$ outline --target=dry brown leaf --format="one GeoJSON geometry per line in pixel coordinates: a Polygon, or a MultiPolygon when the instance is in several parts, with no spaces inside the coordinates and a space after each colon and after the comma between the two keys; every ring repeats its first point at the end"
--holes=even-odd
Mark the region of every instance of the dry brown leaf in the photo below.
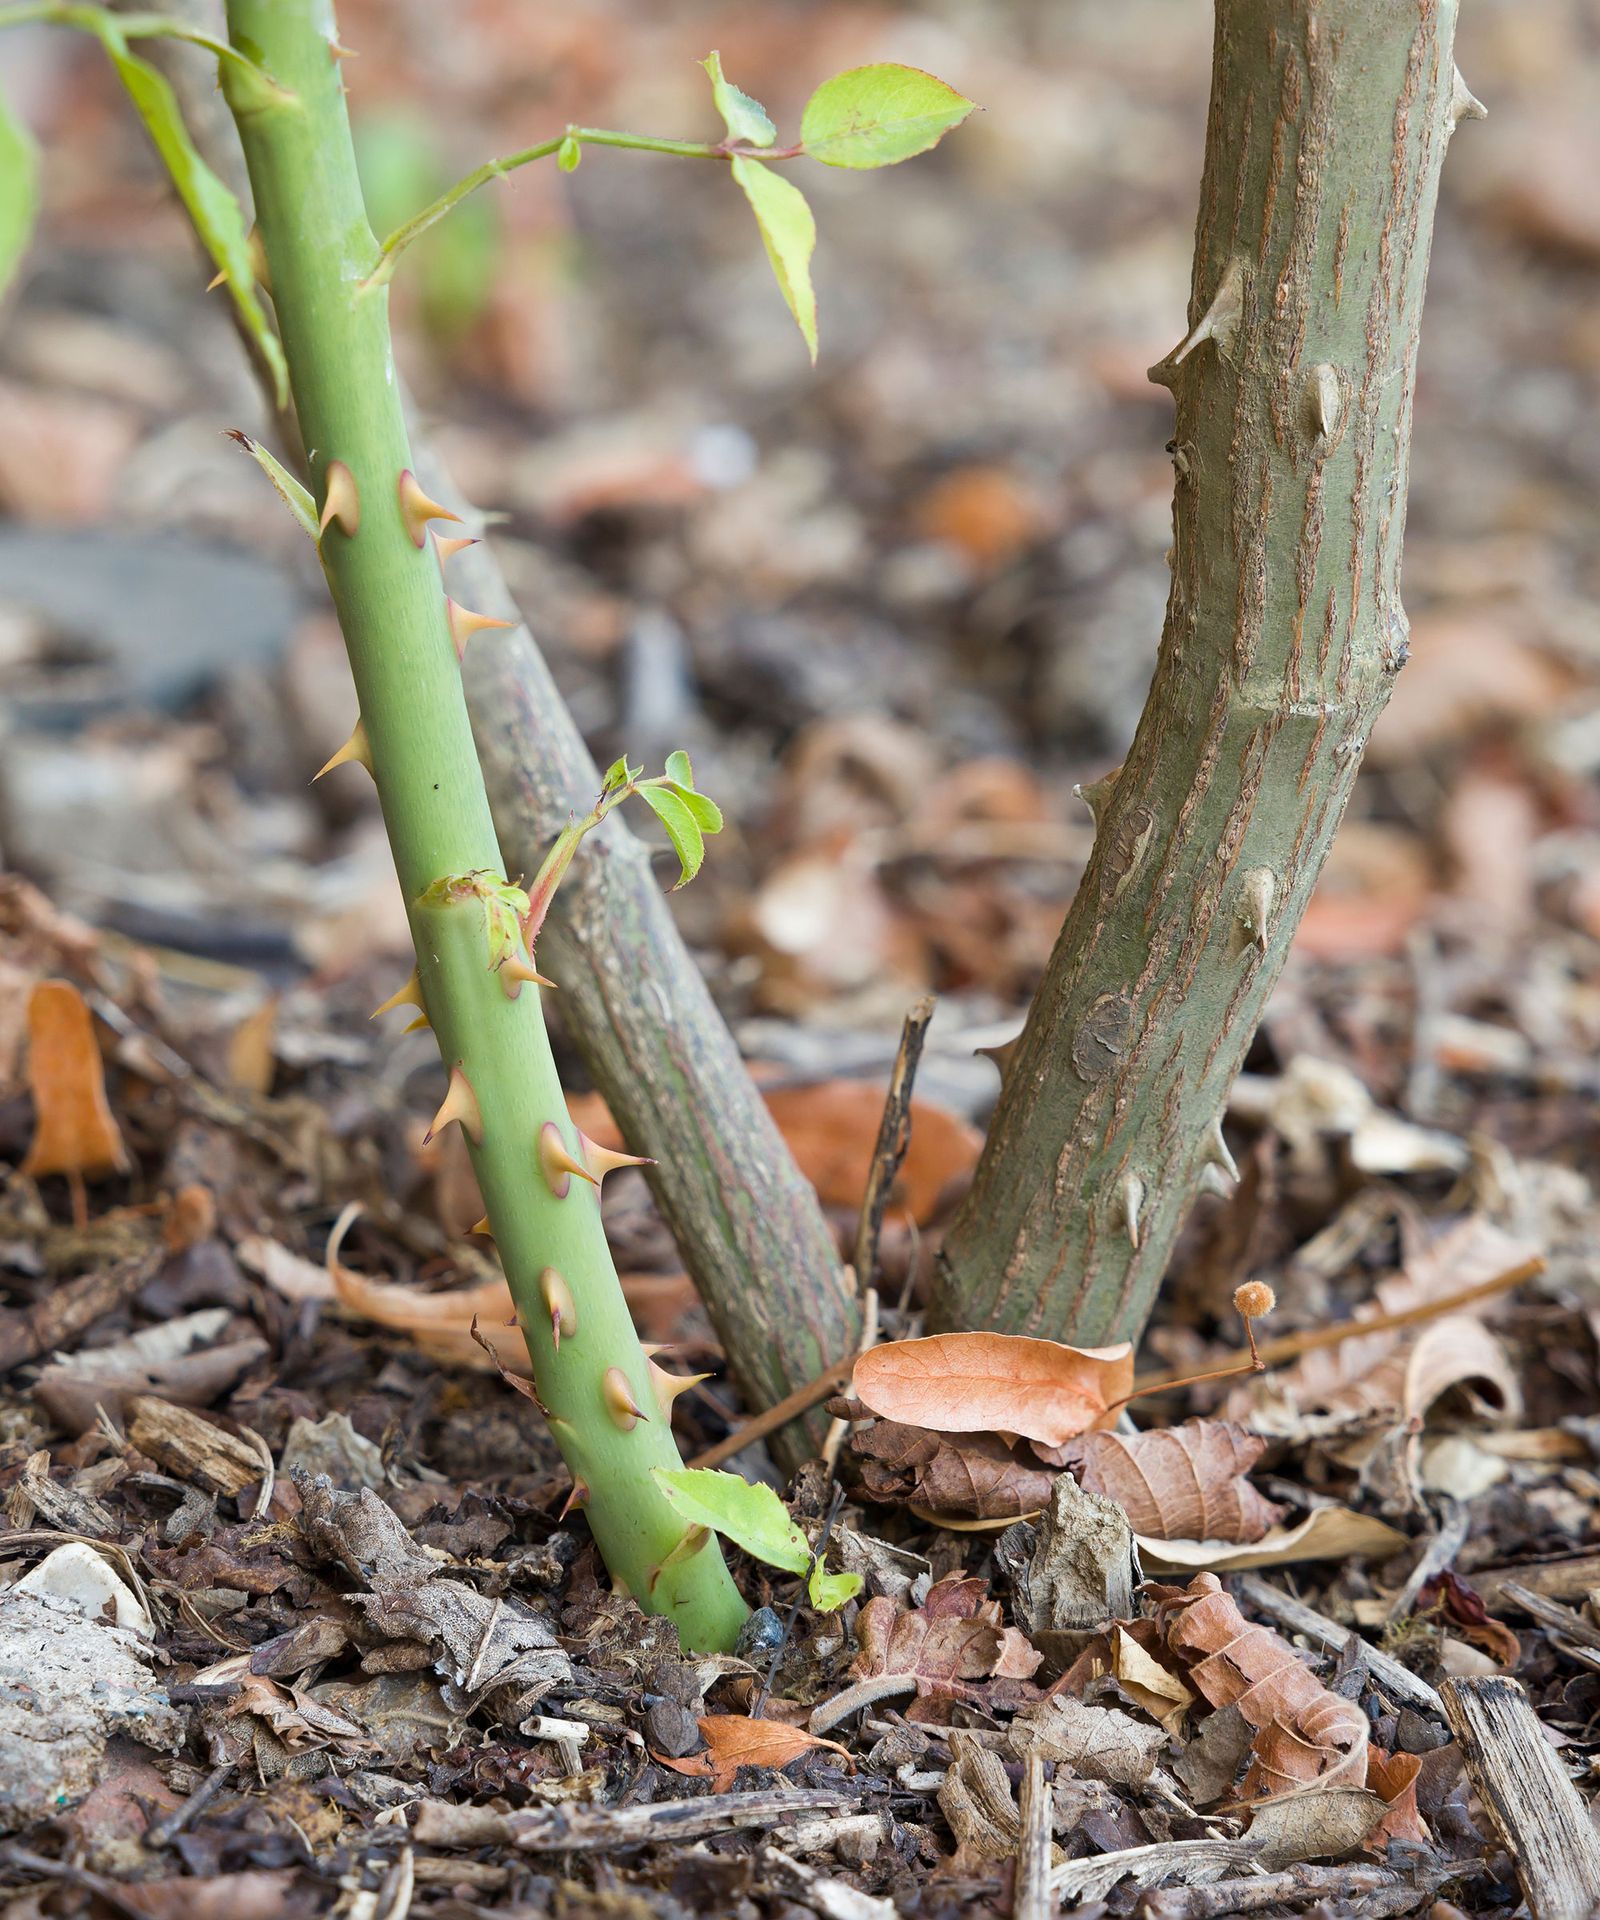
{"type": "Polygon", "coordinates": [[[1013,1433],[1055,1447],[1115,1418],[1109,1409],[1132,1390],[1133,1350],[1127,1342],[1101,1349],[1081,1349],[1046,1340],[986,1333],[958,1333],[884,1344],[863,1355],[855,1366],[852,1390],[857,1398],[882,1417],[941,1431],[1013,1433]]]}
{"type": "Polygon", "coordinates": [[[1247,1835],[1256,1846],[1258,1860],[1270,1872],[1298,1862],[1345,1855],[1364,1844],[1371,1850],[1373,1834],[1384,1818],[1384,1803],[1376,1793],[1359,1786],[1333,1786],[1282,1794],[1256,1806],[1247,1835]]]}
{"type": "Polygon", "coordinates": [[[1043,1658],[1016,1629],[1004,1627],[999,1603],[987,1598],[985,1582],[952,1573],[934,1585],[921,1608],[903,1611],[889,1596],[874,1597],[862,1608],[855,1625],[859,1652],[851,1671],[857,1679],[896,1674],[914,1679],[919,1700],[981,1699],[986,1681],[1029,1679],[1043,1658]]]}
{"type": "Polygon", "coordinates": [[[656,1762],[682,1774],[710,1778],[715,1793],[729,1792],[741,1767],[749,1766],[780,1770],[788,1766],[804,1752],[825,1747],[843,1756],[847,1768],[853,1765],[846,1749],[837,1743],[812,1734],[802,1728],[778,1721],[741,1715],[725,1714],[700,1717],[697,1724],[707,1746],[706,1753],[679,1760],[653,1753],[656,1762]]]}
{"type": "Polygon", "coordinates": [[[979,1522],[1004,1524],[1039,1510],[1046,1503],[1056,1473],[1040,1466],[1023,1448],[988,1434],[954,1436],[874,1418],[854,1428],[848,1445],[861,1461],[863,1490],[873,1500],[885,1503],[906,1501],[937,1524],[979,1522]]]}
{"type": "Polygon", "coordinates": [[[1012,1723],[1009,1742],[1020,1759],[1035,1751],[1047,1760],[1068,1766],[1077,1776],[1131,1788],[1147,1784],[1167,1743],[1163,1730],[1149,1727],[1119,1709],[1088,1704],[1062,1692],[1021,1710],[1012,1723]]]}
{"type": "Polygon", "coordinates": [[[1183,1664],[1191,1681],[1212,1707],[1235,1705],[1256,1732],[1253,1763],[1241,1790],[1247,1801],[1311,1786],[1359,1786],[1365,1785],[1369,1724],[1360,1707],[1324,1686],[1281,1637],[1272,1630],[1246,1621],[1215,1575],[1202,1572],[1185,1588],[1151,1588],[1167,1650],[1183,1664]]]}
{"type": "Polygon", "coordinates": [[[125,1170],[131,1162],[107,1100],[103,1061],[87,1005],[75,987],[62,980],[43,980],[34,986],[28,1002],[29,1063],[28,1076],[35,1109],[35,1132],[21,1169],[32,1178],[61,1173],[79,1179],[125,1170]]]}
{"type": "Polygon", "coordinates": [[[1388,1754],[1374,1747],[1368,1753],[1367,1785],[1385,1802],[1384,1814],[1367,1838],[1366,1849],[1380,1855],[1391,1840],[1426,1846],[1432,1844],[1432,1836],[1418,1808],[1417,1789],[1422,1763],[1420,1756],[1404,1752],[1388,1754]]]}
{"type": "Polygon", "coordinates": [[[1236,1544],[1260,1541],[1283,1511],[1267,1500],[1244,1477],[1266,1448],[1266,1440],[1231,1422],[1193,1418],[1178,1427],[1125,1435],[1104,1431],[1083,1434],[1066,1448],[1067,1463],[1084,1489],[1114,1499],[1125,1509],[1135,1533],[1157,1539],[1221,1541],[1236,1544]]]}
{"type": "Polygon", "coordinates": [[[1136,1534],[1142,1561],[1150,1572],[1235,1571],[1321,1559],[1384,1559],[1410,1544],[1406,1535],[1376,1517],[1341,1506],[1318,1507],[1292,1527],[1276,1526],[1254,1544],[1230,1546],[1222,1542],[1166,1540],[1136,1534]]]}

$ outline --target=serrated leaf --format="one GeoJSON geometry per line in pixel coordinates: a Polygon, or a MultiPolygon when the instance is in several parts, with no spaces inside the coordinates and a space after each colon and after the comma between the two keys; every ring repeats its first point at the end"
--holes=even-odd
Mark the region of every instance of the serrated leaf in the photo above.
{"type": "Polygon", "coordinates": [[[36,145],[26,127],[12,114],[4,98],[0,94],[0,296],[7,290],[32,234],[38,202],[36,145]]]}
{"type": "Polygon", "coordinates": [[[709,797],[691,788],[687,788],[670,779],[666,784],[667,788],[679,798],[692,814],[703,833],[714,834],[722,830],[724,822],[721,810],[709,797]]]}
{"type": "Polygon", "coordinates": [[[810,1544],[770,1486],[747,1482],[737,1475],[712,1469],[656,1469],[652,1473],[668,1502],[681,1517],[692,1524],[710,1528],[766,1564],[797,1574],[806,1574],[813,1558],[810,1544]]]}
{"type": "Polygon", "coordinates": [[[665,764],[665,772],[667,777],[675,786],[693,792],[695,784],[690,756],[680,749],[668,754],[665,764]]]}
{"type": "Polygon", "coordinates": [[[704,840],[701,826],[685,800],[668,787],[646,786],[639,789],[640,795],[658,816],[680,861],[681,872],[673,890],[685,885],[695,877],[704,861],[704,840]]]}
{"type": "Polygon", "coordinates": [[[974,110],[974,103],[932,75],[905,65],[885,63],[851,69],[824,82],[812,96],[802,115],[801,142],[808,156],[832,167],[871,169],[898,163],[930,149],[974,110]]]}
{"type": "Polygon", "coordinates": [[[729,139],[761,148],[771,147],[776,139],[776,128],[763,106],[723,76],[719,52],[713,51],[701,64],[710,77],[715,105],[725,124],[729,139]]]}
{"type": "Polygon", "coordinates": [[[245,225],[239,202],[201,158],[190,139],[173,88],[153,65],[131,52],[114,16],[83,10],[82,24],[99,38],[152,139],[199,236],[227,284],[243,324],[273,374],[279,407],[288,405],[288,379],[282,348],[257,297],[245,225]]]}
{"type": "Polygon", "coordinates": [[[318,539],[318,518],[313,496],[265,447],[241,430],[230,430],[229,435],[248,452],[269,479],[300,526],[315,543],[318,539]]]}
{"type": "Polygon", "coordinates": [[[808,1583],[808,1594],[812,1607],[819,1612],[835,1611],[862,1590],[863,1580],[861,1574],[850,1572],[835,1574],[826,1573],[819,1561],[811,1572],[808,1583]]]}
{"type": "Polygon", "coordinates": [[[816,239],[815,222],[808,204],[800,190],[758,161],[738,156],[731,161],[732,173],[752,206],[778,285],[803,335],[813,362],[817,356],[816,300],[810,274],[810,261],[816,239]]]}

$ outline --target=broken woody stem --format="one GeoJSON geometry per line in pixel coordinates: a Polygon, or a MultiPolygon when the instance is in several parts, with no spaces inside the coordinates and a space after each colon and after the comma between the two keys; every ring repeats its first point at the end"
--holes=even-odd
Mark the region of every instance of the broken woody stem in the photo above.
{"type": "Polygon", "coordinates": [[[1174,537],[1166,624],[1150,694],[1124,767],[1083,793],[1096,816],[1095,848],[1012,1059],[980,1166],[941,1252],[932,1325],[945,1329],[983,1327],[1091,1345],[1140,1335],[1187,1209],[1199,1190],[1228,1191],[1236,1172],[1221,1132],[1225,1102],[1304,911],[1407,644],[1398,584],[1419,325],[1440,167],[1454,124],[1481,111],[1452,67],[1455,0],[1217,0],[1213,79],[1188,335],[1149,375],[1176,395],[1174,537]]]}
{"type": "Polygon", "coordinates": [[[229,37],[275,85],[223,65],[222,82],[242,140],[293,393],[322,514],[321,554],[348,651],[362,716],[348,756],[369,766],[378,791],[415,942],[418,972],[395,1003],[415,1005],[436,1032],[450,1087],[436,1123],[462,1125],[533,1364],[535,1388],[610,1572],[644,1607],[672,1619],[689,1649],[729,1648],[747,1612],[711,1537],[687,1529],[659,1492],[650,1470],[680,1465],[669,1422],[674,1382],[647,1358],[635,1334],[601,1226],[598,1181],[616,1158],[596,1151],[570,1123],[552,1057],[514,893],[507,889],[461,686],[460,655],[480,619],[448,600],[429,522],[444,517],[415,482],[391,355],[386,288],[369,283],[380,258],[357,180],[331,9],[321,0],[228,0],[229,37]]]}

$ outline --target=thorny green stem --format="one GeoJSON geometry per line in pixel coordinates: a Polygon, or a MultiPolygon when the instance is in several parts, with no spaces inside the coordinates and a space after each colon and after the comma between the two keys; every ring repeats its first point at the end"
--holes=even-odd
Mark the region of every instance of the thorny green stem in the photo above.
{"type": "Polygon", "coordinates": [[[680,1464],[669,1423],[673,1382],[647,1360],[633,1328],[604,1236],[596,1183],[608,1160],[571,1126],[512,907],[461,686],[456,640],[464,644],[473,619],[447,603],[426,523],[441,513],[416,484],[392,358],[386,298],[363,287],[379,259],[358,182],[329,0],[227,0],[229,37],[268,73],[268,89],[225,67],[222,83],[243,144],[299,421],[312,455],[313,492],[323,509],[322,558],[349,655],[362,718],[347,755],[367,764],[375,780],[415,943],[418,973],[403,994],[424,1011],[450,1073],[450,1090],[434,1124],[462,1125],[532,1362],[535,1388],[612,1577],[646,1608],[673,1620],[691,1650],[730,1648],[747,1613],[711,1537],[693,1538],[658,1490],[651,1469],[680,1464]]]}
{"type": "Polygon", "coordinates": [[[70,3],[66,0],[24,0],[23,4],[0,7],[0,29],[34,23],[59,25],[98,34],[101,25],[108,22],[123,39],[164,38],[180,40],[210,51],[222,64],[231,64],[243,71],[260,73],[254,62],[233,46],[181,20],[158,13],[113,13],[103,7],[70,3]]]}
{"type": "Polygon", "coordinates": [[[368,290],[385,285],[394,273],[400,253],[477,189],[523,166],[556,154],[569,139],[580,144],[673,155],[680,157],[727,160],[743,157],[764,161],[795,158],[803,152],[802,147],[758,149],[726,141],[719,143],[692,142],[569,125],[562,135],[484,163],[453,184],[440,197],[395,230],[383,241],[378,263],[362,285],[368,290]]]}

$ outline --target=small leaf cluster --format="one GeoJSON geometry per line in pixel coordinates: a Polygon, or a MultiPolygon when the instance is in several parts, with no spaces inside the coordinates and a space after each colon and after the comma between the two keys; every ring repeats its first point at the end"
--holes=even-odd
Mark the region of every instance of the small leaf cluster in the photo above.
{"type": "Polygon", "coordinates": [[[807,1578],[808,1596],[813,1607],[824,1612],[837,1609],[862,1589],[860,1574],[827,1574],[801,1529],[793,1522],[778,1495],[766,1485],[747,1482],[737,1475],[710,1469],[654,1469],[652,1474],[670,1505],[690,1524],[716,1532],[765,1564],[807,1578]]]}
{"type": "MultiPolygon", "coordinates": [[[[894,165],[927,151],[973,111],[973,103],[939,79],[920,70],[895,63],[877,63],[842,72],[818,86],[803,111],[799,143],[780,157],[806,156],[836,168],[863,170],[894,165]]],[[[746,153],[730,153],[732,175],[750,203],[780,289],[815,361],[818,349],[816,300],[809,267],[817,236],[814,217],[803,193],[759,158],[746,153]]],[[[777,132],[767,110],[724,77],[719,55],[714,51],[703,64],[711,79],[714,102],[726,125],[729,141],[762,150],[773,148],[777,132]]]]}
{"type": "Polygon", "coordinates": [[[608,767],[593,818],[596,823],[629,794],[637,794],[660,819],[680,863],[680,875],[673,890],[687,884],[699,871],[705,858],[705,835],[721,832],[725,821],[718,805],[696,788],[689,754],[679,750],[668,755],[663,775],[644,780],[642,768],[629,766],[625,756],[608,767]]]}

